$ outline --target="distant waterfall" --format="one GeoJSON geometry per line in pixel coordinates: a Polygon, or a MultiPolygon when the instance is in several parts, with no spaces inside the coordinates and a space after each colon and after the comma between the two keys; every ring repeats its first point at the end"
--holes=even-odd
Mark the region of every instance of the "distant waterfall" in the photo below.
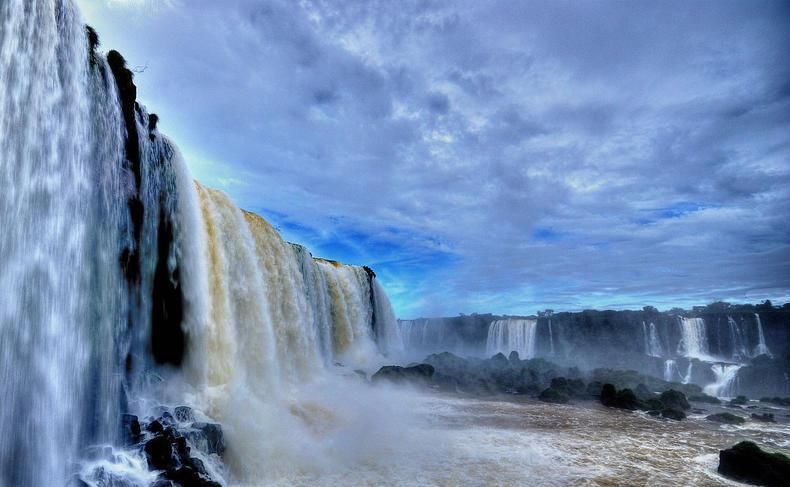
{"type": "Polygon", "coordinates": [[[644,321],[642,323],[645,347],[645,353],[650,356],[657,357],[663,356],[663,350],[661,343],[655,324],[651,321],[648,326],[644,321]]]}
{"type": "Polygon", "coordinates": [[[758,343],[754,351],[754,356],[765,355],[772,356],[771,352],[767,346],[760,317],[758,313],[755,313],[755,319],[757,324],[758,338],[758,343]]]}
{"type": "Polygon", "coordinates": [[[551,318],[548,318],[548,326],[549,336],[550,348],[549,352],[552,357],[555,353],[554,340],[551,318]]]}
{"type": "Polygon", "coordinates": [[[399,323],[400,333],[404,346],[417,349],[421,349],[426,347],[428,343],[428,337],[429,319],[417,319],[415,320],[400,320],[399,323]]]}
{"type": "Polygon", "coordinates": [[[680,323],[681,339],[677,352],[686,357],[692,358],[705,359],[709,358],[709,352],[706,326],[703,318],[690,318],[680,317],[680,323]]]}
{"type": "Polygon", "coordinates": [[[703,388],[704,393],[716,397],[733,397],[735,394],[735,387],[737,378],[737,374],[742,365],[734,364],[726,364],[718,363],[711,366],[716,378],[715,382],[708,385],[703,388]]]}
{"type": "Polygon", "coordinates": [[[683,385],[684,384],[688,384],[692,382],[693,374],[692,376],[693,370],[693,363],[694,362],[690,361],[689,362],[685,376],[682,380],[683,385]]]}
{"type": "Polygon", "coordinates": [[[679,379],[683,379],[677,367],[675,360],[669,359],[665,361],[664,368],[664,380],[668,382],[675,382],[679,379]]]}
{"type": "Polygon", "coordinates": [[[515,350],[522,359],[535,357],[536,353],[536,343],[537,321],[529,319],[519,319],[511,318],[503,320],[497,320],[491,323],[489,327],[486,345],[486,355],[491,356],[500,352],[506,355],[515,350]]]}
{"type": "Polygon", "coordinates": [[[730,332],[730,339],[732,350],[732,359],[735,361],[743,360],[749,356],[748,350],[749,350],[748,346],[746,342],[746,338],[742,331],[740,324],[730,316],[727,316],[729,330],[730,332]]]}

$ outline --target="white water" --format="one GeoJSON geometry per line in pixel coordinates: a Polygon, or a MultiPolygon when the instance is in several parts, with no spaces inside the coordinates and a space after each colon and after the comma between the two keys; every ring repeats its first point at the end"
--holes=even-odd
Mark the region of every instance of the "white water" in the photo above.
{"type": "Polygon", "coordinates": [[[697,358],[702,360],[706,360],[710,358],[705,321],[701,318],[689,318],[681,317],[680,322],[681,340],[678,347],[678,353],[689,358],[697,358]]]}
{"type": "Polygon", "coordinates": [[[649,327],[644,321],[642,322],[645,347],[645,353],[650,356],[657,357],[663,357],[663,348],[655,325],[653,322],[649,323],[649,327]]]}
{"type": "Polygon", "coordinates": [[[693,362],[690,361],[688,365],[686,373],[682,380],[682,384],[687,384],[691,383],[692,379],[693,366],[693,362]]]}
{"type": "Polygon", "coordinates": [[[716,377],[715,382],[704,387],[703,390],[706,394],[716,397],[733,397],[738,371],[742,366],[738,364],[726,364],[721,363],[710,366],[716,377]]]}
{"type": "Polygon", "coordinates": [[[772,356],[771,352],[767,346],[760,317],[758,313],[755,313],[755,318],[757,326],[758,336],[758,343],[755,349],[753,354],[754,356],[765,355],[772,356]]]}
{"type": "Polygon", "coordinates": [[[123,200],[114,198],[124,194],[120,167],[122,134],[114,84],[103,82],[108,71],[103,59],[93,67],[87,61],[87,40],[78,14],[67,0],[59,9],[53,2],[38,0],[5,0],[0,3],[0,181],[0,297],[0,416],[0,485],[60,485],[79,446],[85,442],[109,440],[113,435],[120,391],[119,370],[122,353],[115,339],[125,326],[124,290],[119,284],[118,253],[123,243],[123,200]]]}
{"type": "Polygon", "coordinates": [[[497,353],[502,353],[506,355],[513,351],[517,351],[521,359],[527,359],[535,357],[536,353],[536,343],[537,321],[530,319],[523,319],[509,318],[509,319],[493,321],[489,327],[486,345],[486,353],[489,357],[497,353]]]}
{"type": "Polygon", "coordinates": [[[732,348],[732,360],[737,361],[742,361],[749,357],[749,348],[747,344],[747,338],[742,331],[740,324],[730,316],[727,317],[728,322],[728,326],[730,333],[730,341],[732,348]]]}
{"type": "Polygon", "coordinates": [[[679,379],[683,380],[683,377],[681,376],[676,363],[675,360],[669,359],[665,361],[664,368],[664,380],[668,382],[675,382],[679,379]]]}
{"type": "Polygon", "coordinates": [[[551,318],[548,318],[548,329],[549,333],[550,347],[549,353],[552,357],[555,353],[554,340],[551,318]]]}

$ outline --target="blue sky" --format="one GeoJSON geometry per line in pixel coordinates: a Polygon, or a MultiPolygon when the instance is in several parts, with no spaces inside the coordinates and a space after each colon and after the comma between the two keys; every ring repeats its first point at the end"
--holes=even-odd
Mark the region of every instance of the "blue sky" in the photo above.
{"type": "Polygon", "coordinates": [[[539,309],[624,308],[701,304],[717,299],[790,301],[790,5],[786,2],[678,2],[446,1],[76,0],[86,21],[98,29],[104,49],[119,49],[136,70],[139,98],[161,117],[160,128],[180,145],[197,180],[227,192],[241,207],[264,214],[289,240],[307,245],[315,255],[375,267],[400,317],[451,315],[463,312],[532,313],[539,309]]]}

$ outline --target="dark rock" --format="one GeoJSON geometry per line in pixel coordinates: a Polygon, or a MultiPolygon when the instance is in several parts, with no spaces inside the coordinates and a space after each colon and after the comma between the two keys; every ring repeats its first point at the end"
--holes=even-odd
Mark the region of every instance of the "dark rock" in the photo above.
{"type": "Polygon", "coordinates": [[[661,392],[660,399],[666,408],[684,411],[689,410],[691,407],[684,394],[673,389],[661,392]]]}
{"type": "Polygon", "coordinates": [[[225,444],[222,429],[219,424],[213,423],[196,422],[191,425],[191,431],[186,431],[185,435],[195,447],[200,449],[208,454],[215,453],[221,455],[225,450],[225,444]]]}
{"type": "Polygon", "coordinates": [[[174,416],[177,421],[183,423],[189,422],[193,422],[195,419],[193,409],[187,406],[177,406],[174,410],[174,416]]]}
{"type": "Polygon", "coordinates": [[[730,413],[724,412],[710,415],[706,417],[707,420],[720,423],[729,424],[742,424],[746,422],[745,418],[730,413]]]}
{"type": "Polygon", "coordinates": [[[651,416],[661,416],[661,412],[660,410],[656,410],[652,409],[647,411],[647,414],[651,416]]]}
{"type": "Polygon", "coordinates": [[[511,351],[511,352],[508,357],[508,361],[511,362],[518,362],[521,360],[517,351],[511,351]]]}
{"type": "Polygon", "coordinates": [[[152,433],[160,433],[164,431],[164,428],[162,424],[158,420],[154,420],[149,423],[146,427],[147,430],[152,433]]]}
{"type": "Polygon", "coordinates": [[[656,398],[644,400],[642,402],[642,407],[643,409],[660,411],[666,408],[662,401],[656,398]]]}
{"type": "Polygon", "coordinates": [[[569,399],[568,395],[565,394],[559,390],[552,387],[549,387],[540,393],[538,399],[544,402],[563,404],[568,403],[569,399]]]}
{"type": "Polygon", "coordinates": [[[726,477],[742,482],[773,487],[786,486],[790,485],[790,458],[779,453],[770,453],[762,450],[754,443],[747,441],[742,441],[729,449],[720,451],[718,472],[726,477]]]}
{"type": "Polygon", "coordinates": [[[149,487],[179,487],[175,485],[174,485],[172,481],[164,479],[158,479],[149,487]]]}
{"type": "Polygon", "coordinates": [[[686,418],[686,414],[681,410],[677,409],[668,408],[661,411],[661,416],[667,419],[677,420],[678,421],[682,420],[686,418]]]}
{"type": "Polygon", "coordinates": [[[165,476],[168,479],[172,480],[181,485],[181,487],[221,487],[221,484],[215,481],[209,479],[202,475],[193,468],[189,466],[183,466],[179,468],[168,470],[165,476]]]}
{"type": "Polygon", "coordinates": [[[641,407],[641,403],[631,389],[625,389],[618,391],[615,388],[613,384],[605,384],[602,389],[601,396],[601,401],[605,406],[629,410],[636,410],[641,407]]]}
{"type": "Polygon", "coordinates": [[[122,431],[122,435],[123,439],[126,444],[134,444],[140,442],[141,427],[137,416],[129,414],[123,414],[121,419],[122,431]]]}
{"type": "Polygon", "coordinates": [[[404,382],[408,381],[420,383],[425,383],[430,381],[434,374],[435,370],[433,366],[429,364],[419,364],[411,367],[389,366],[385,366],[379,369],[370,379],[374,382],[384,380],[394,382],[404,382]]]}
{"type": "Polygon", "coordinates": [[[777,422],[775,420],[774,414],[770,413],[758,414],[752,413],[751,418],[757,421],[764,422],[773,423],[777,422]]]}
{"type": "Polygon", "coordinates": [[[586,395],[590,397],[596,398],[600,398],[602,390],[603,384],[597,381],[593,381],[588,384],[586,390],[586,395]]]}
{"type": "Polygon", "coordinates": [[[601,402],[604,406],[610,407],[614,407],[616,399],[617,392],[615,386],[611,384],[604,384],[601,389],[599,397],[601,402]]]}
{"type": "Polygon", "coordinates": [[[656,394],[651,391],[641,382],[634,390],[635,395],[641,400],[644,401],[655,398],[656,394]]]}
{"type": "Polygon", "coordinates": [[[163,470],[169,468],[173,462],[173,450],[170,442],[165,436],[155,436],[155,437],[147,441],[144,446],[144,451],[148,461],[149,468],[153,470],[163,470]]]}
{"type": "Polygon", "coordinates": [[[712,404],[719,404],[722,402],[718,398],[704,394],[696,394],[688,397],[688,400],[692,402],[700,402],[712,404]]]}
{"type": "Polygon", "coordinates": [[[790,406],[790,397],[783,398],[781,397],[762,397],[759,402],[764,402],[778,405],[783,406],[790,406]]]}
{"type": "Polygon", "coordinates": [[[749,401],[747,397],[742,395],[740,395],[735,398],[731,400],[729,404],[732,405],[736,405],[740,406],[742,405],[746,405],[749,401]]]}

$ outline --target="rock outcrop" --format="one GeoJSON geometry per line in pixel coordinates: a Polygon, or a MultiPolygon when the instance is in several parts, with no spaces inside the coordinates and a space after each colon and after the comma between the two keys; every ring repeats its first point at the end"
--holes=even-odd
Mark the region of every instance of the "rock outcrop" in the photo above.
{"type": "Polygon", "coordinates": [[[790,485],[790,458],[779,453],[770,453],[762,450],[754,442],[742,441],[731,448],[720,451],[718,472],[727,477],[741,482],[772,487],[785,487],[790,485]]]}

